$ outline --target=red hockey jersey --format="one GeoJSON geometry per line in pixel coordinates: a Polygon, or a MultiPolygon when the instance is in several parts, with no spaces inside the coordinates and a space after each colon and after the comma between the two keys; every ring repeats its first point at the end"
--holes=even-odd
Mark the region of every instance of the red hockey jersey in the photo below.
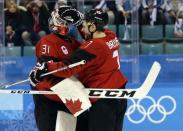
{"type": "MultiPolygon", "coordinates": [[[[120,88],[127,83],[127,80],[120,70],[120,66],[118,50],[120,46],[120,44],[116,36],[113,32],[109,30],[105,30],[106,37],[102,38],[95,38],[85,42],[77,50],[72,56],[69,60],[73,63],[78,62],[82,60],[86,60],[86,64],[73,68],[63,71],[58,72],[54,74],[55,76],[64,77],[68,77],[74,74],[78,74],[79,76],[79,80],[88,88],[112,88],[112,89],[116,88],[120,88]]],[[[51,71],[61,67],[65,66],[65,62],[51,62],[53,63],[48,63],[48,70],[51,71]]]]}
{"type": "MultiPolygon", "coordinates": [[[[65,37],[58,35],[54,34],[50,34],[41,38],[41,39],[36,45],[36,55],[37,61],[39,61],[43,58],[48,60],[59,61],[64,60],[70,57],[74,50],[75,51],[80,45],[80,43],[73,39],[66,39],[65,37]]],[[[45,89],[49,90],[50,86],[51,87],[62,80],[63,78],[52,76],[46,76],[43,81],[37,84],[36,87],[39,90],[45,90],[45,89]]],[[[56,95],[44,95],[47,96],[49,99],[60,102],[59,96],[58,98],[56,95]]]]}

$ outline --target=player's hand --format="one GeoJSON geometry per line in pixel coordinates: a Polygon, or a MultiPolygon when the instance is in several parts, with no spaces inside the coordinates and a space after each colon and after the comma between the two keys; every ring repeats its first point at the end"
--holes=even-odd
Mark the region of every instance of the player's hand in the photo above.
{"type": "Polygon", "coordinates": [[[29,79],[30,83],[34,88],[40,81],[40,74],[39,70],[35,69],[32,69],[30,73],[29,74],[29,79]]]}
{"type": "Polygon", "coordinates": [[[42,72],[42,74],[45,73],[47,73],[48,69],[47,63],[45,62],[38,62],[35,67],[35,69],[36,69],[42,72]]]}
{"type": "Polygon", "coordinates": [[[40,76],[43,75],[45,72],[46,74],[48,70],[47,65],[47,63],[45,62],[41,62],[43,63],[38,62],[35,67],[36,68],[32,69],[29,75],[30,84],[34,87],[37,85],[35,84],[37,84],[43,80],[43,77],[40,76]]]}
{"type": "Polygon", "coordinates": [[[48,66],[46,62],[41,62],[43,63],[39,62],[38,62],[35,67],[37,74],[36,72],[36,76],[37,80],[42,81],[43,79],[42,75],[46,73],[47,73],[48,70],[48,66]]]}

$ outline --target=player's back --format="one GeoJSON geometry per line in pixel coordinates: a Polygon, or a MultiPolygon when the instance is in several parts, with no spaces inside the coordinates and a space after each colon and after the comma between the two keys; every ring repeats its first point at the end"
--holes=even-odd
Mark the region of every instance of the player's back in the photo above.
{"type": "Polygon", "coordinates": [[[100,38],[96,38],[89,41],[83,45],[82,44],[81,49],[85,50],[91,54],[95,55],[95,59],[91,60],[90,64],[80,73],[80,80],[87,86],[93,88],[120,88],[123,84],[127,82],[126,78],[123,75],[120,71],[120,67],[118,51],[119,47],[119,42],[116,36],[112,31],[108,30],[105,31],[106,37],[100,38]]]}
{"type": "Polygon", "coordinates": [[[36,45],[36,57],[39,58],[43,56],[46,56],[51,57],[58,60],[59,61],[64,59],[69,58],[74,51],[75,50],[81,45],[74,40],[74,42],[72,41],[73,43],[69,42],[71,41],[62,36],[54,34],[50,34],[48,35],[47,35],[41,38],[41,39],[36,45]]]}

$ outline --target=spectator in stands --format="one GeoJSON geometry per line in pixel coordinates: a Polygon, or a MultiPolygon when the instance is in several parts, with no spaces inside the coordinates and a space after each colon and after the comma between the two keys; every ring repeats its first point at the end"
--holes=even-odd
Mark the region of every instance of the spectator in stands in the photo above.
{"type": "Polygon", "coordinates": [[[26,8],[22,7],[16,5],[15,1],[11,0],[6,3],[6,8],[4,9],[5,17],[5,29],[6,35],[5,33],[6,42],[5,40],[6,44],[5,44],[6,46],[9,41],[9,45],[8,43],[9,46],[11,42],[11,46],[20,46],[22,44],[22,40],[21,36],[26,30],[27,29],[24,22],[25,22],[26,8]]]}
{"type": "Polygon", "coordinates": [[[165,10],[165,20],[166,24],[174,24],[176,21],[178,17],[179,13],[179,12],[183,11],[183,0],[164,0],[164,4],[160,7],[163,7],[161,8],[165,10]]]}
{"type": "Polygon", "coordinates": [[[17,34],[18,33],[14,33],[16,32],[12,29],[12,26],[6,26],[5,40],[5,46],[10,47],[14,46],[15,45],[19,45],[19,38],[17,34]]]}
{"type": "Polygon", "coordinates": [[[16,4],[19,6],[21,6],[26,7],[27,3],[31,1],[29,0],[16,0],[16,4]]]}
{"type": "Polygon", "coordinates": [[[67,0],[59,0],[55,3],[55,7],[53,8],[58,9],[60,6],[67,5],[67,0]]]}
{"type": "Polygon", "coordinates": [[[106,0],[101,0],[100,3],[99,3],[94,7],[97,9],[101,9],[105,11],[107,10],[107,5],[106,0]]]}
{"type": "Polygon", "coordinates": [[[43,0],[45,1],[47,5],[49,10],[52,11],[56,8],[57,8],[62,5],[68,5],[69,1],[68,3],[68,0],[50,0],[52,1],[48,0],[43,0]]]}
{"type": "Polygon", "coordinates": [[[183,38],[183,11],[179,11],[178,16],[175,23],[174,32],[176,37],[179,38],[183,38]]]}
{"type": "Polygon", "coordinates": [[[140,5],[140,0],[115,0],[116,7],[118,12],[118,16],[120,17],[117,17],[119,21],[118,23],[122,24],[127,23],[127,20],[130,24],[131,18],[131,13],[135,11],[139,11],[140,5]]]}
{"type": "Polygon", "coordinates": [[[117,23],[117,21],[119,20],[115,19],[117,15],[116,13],[117,11],[116,12],[115,2],[113,1],[105,0],[101,0],[100,3],[98,3],[95,7],[95,9],[101,9],[106,12],[107,12],[109,18],[109,22],[107,23],[112,24],[117,23]]]}
{"type": "Polygon", "coordinates": [[[157,24],[162,24],[163,22],[163,12],[161,8],[158,7],[161,5],[161,1],[157,0],[142,0],[142,17],[143,21],[142,19],[142,24],[148,24],[152,25],[157,24]]]}
{"type": "Polygon", "coordinates": [[[0,48],[3,44],[4,46],[3,39],[3,31],[2,18],[1,17],[2,15],[0,13],[0,48]]]}
{"type": "MultiPolygon", "coordinates": [[[[35,44],[40,38],[40,37],[44,36],[44,35],[49,33],[48,22],[49,21],[47,21],[50,16],[50,14],[47,6],[45,2],[37,0],[36,0],[29,2],[27,5],[27,11],[28,9],[27,14],[27,26],[29,30],[32,43],[35,44]]],[[[26,38],[28,34],[26,34],[25,36],[26,38]]]]}

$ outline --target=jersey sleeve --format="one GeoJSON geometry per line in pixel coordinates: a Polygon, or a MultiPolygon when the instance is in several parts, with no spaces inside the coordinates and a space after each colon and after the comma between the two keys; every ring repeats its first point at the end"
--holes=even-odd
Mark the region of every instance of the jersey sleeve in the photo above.
{"type": "Polygon", "coordinates": [[[76,50],[81,46],[81,42],[80,42],[77,40],[73,38],[71,38],[72,40],[73,45],[72,43],[72,49],[75,50],[76,50]]]}
{"type": "Polygon", "coordinates": [[[73,64],[79,62],[83,60],[87,61],[86,62],[84,65],[80,65],[72,68],[65,69],[65,70],[54,73],[54,75],[55,75],[59,77],[69,77],[78,73],[83,69],[87,68],[87,66],[91,65],[94,60],[95,60],[96,56],[96,55],[91,53],[86,50],[79,48],[71,57],[71,58],[66,61],[58,62],[48,62],[48,71],[52,71],[63,67],[67,67],[68,65],[73,64]]]}

